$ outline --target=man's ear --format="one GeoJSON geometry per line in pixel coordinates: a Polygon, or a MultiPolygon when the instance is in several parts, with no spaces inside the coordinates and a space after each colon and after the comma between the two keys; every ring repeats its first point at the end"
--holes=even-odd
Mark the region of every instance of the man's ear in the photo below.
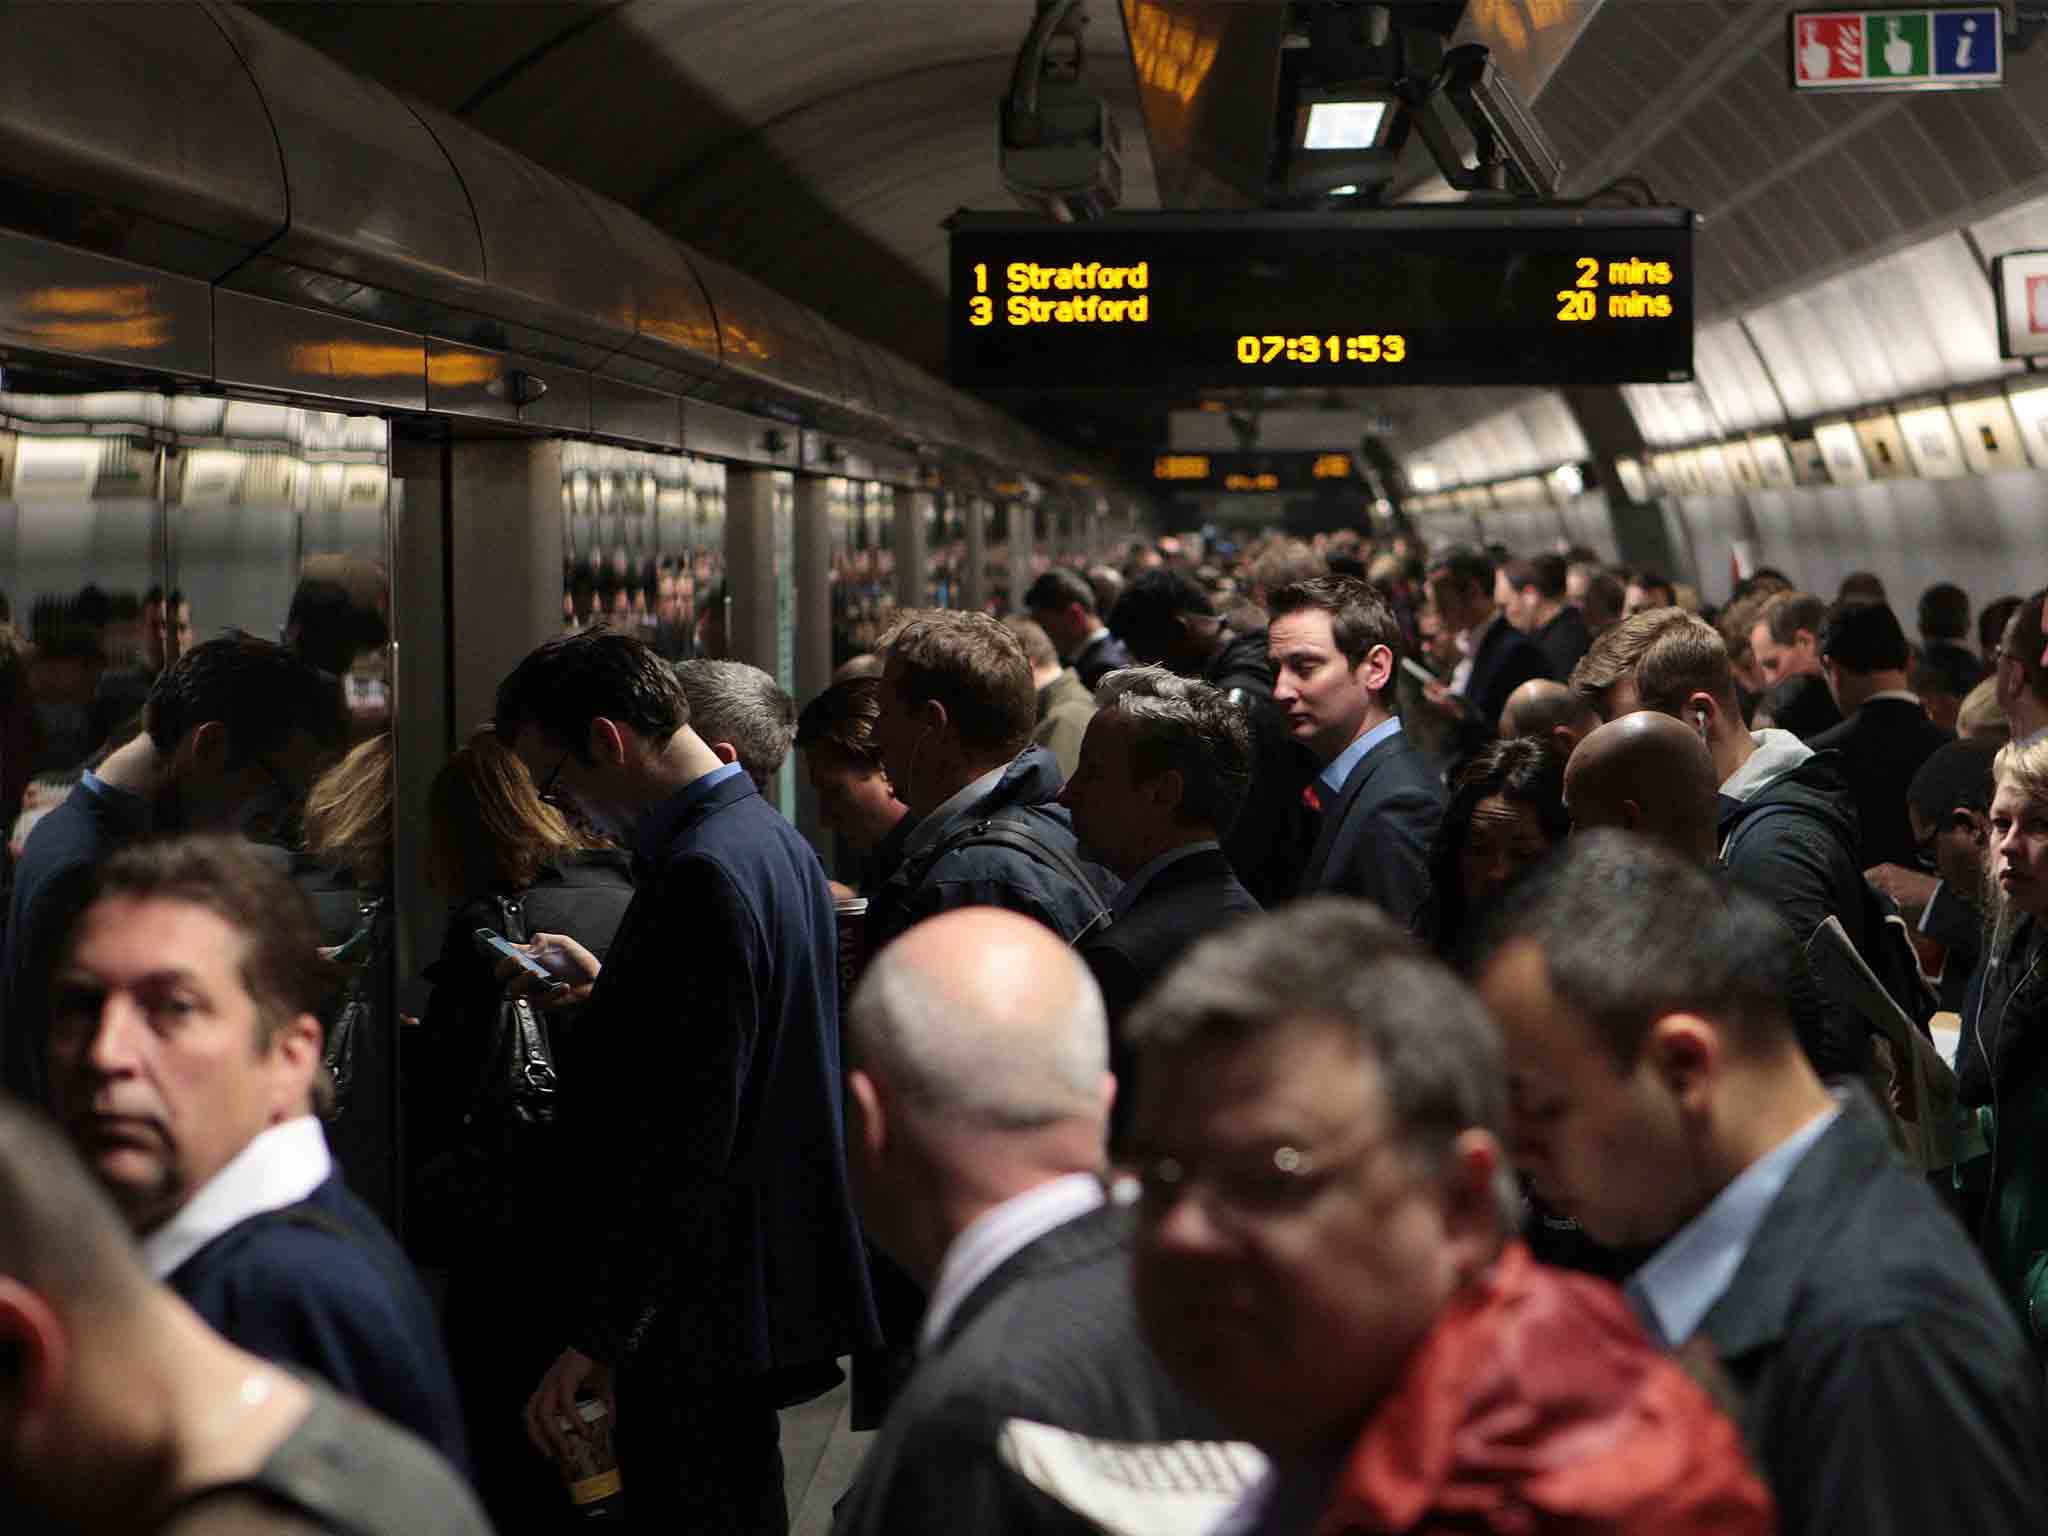
{"type": "Polygon", "coordinates": [[[724,764],[731,764],[738,761],[737,749],[728,741],[716,741],[707,743],[715,756],[724,764]]]}
{"type": "Polygon", "coordinates": [[[0,1437],[11,1441],[22,1418],[44,1414],[65,1386],[71,1363],[68,1338],[57,1317],[43,1297],[13,1277],[0,1275],[0,1437]]]}
{"type": "Polygon", "coordinates": [[[590,722],[587,733],[585,747],[588,757],[600,765],[623,766],[628,757],[628,747],[625,733],[616,721],[597,715],[590,722]]]}
{"type": "Polygon", "coordinates": [[[1444,1220],[1460,1282],[1472,1279],[1494,1258],[1502,1241],[1513,1234],[1502,1229],[1503,1215],[1496,1198],[1495,1182],[1506,1160],[1503,1148],[1491,1132],[1470,1127],[1455,1137],[1442,1177],[1444,1220]]]}
{"type": "Polygon", "coordinates": [[[185,738],[184,751],[193,762],[217,771],[224,766],[229,752],[228,730],[224,721],[205,721],[192,729],[185,738]]]}
{"type": "Polygon", "coordinates": [[[1695,1114],[1704,1110],[1709,1089],[1724,1051],[1719,1028],[1711,1021],[1697,1015],[1674,1012],[1653,1022],[1642,1051],[1651,1070],[1683,1110],[1695,1114]]]}
{"type": "Polygon", "coordinates": [[[1360,665],[1359,675],[1362,682],[1373,694],[1378,695],[1388,686],[1396,665],[1391,648],[1385,645],[1372,646],[1360,665]]]}
{"type": "Polygon", "coordinates": [[[284,1070],[280,1090],[272,1107],[273,1123],[281,1123],[305,1113],[314,1082],[324,1062],[324,1034],[321,1020],[309,1013],[300,1013],[278,1028],[270,1037],[266,1051],[284,1070]]]}
{"type": "Polygon", "coordinates": [[[888,1145],[889,1122],[880,1085],[863,1069],[855,1068],[848,1073],[849,1094],[855,1111],[856,1124],[849,1131],[871,1162],[880,1162],[888,1145]]]}
{"type": "Polygon", "coordinates": [[[1640,804],[1632,800],[1623,800],[1621,807],[1624,828],[1630,832],[1640,831],[1645,818],[1640,804]]]}
{"type": "Polygon", "coordinates": [[[1184,777],[1178,769],[1168,768],[1156,774],[1140,786],[1142,793],[1156,805],[1169,812],[1177,814],[1184,798],[1185,790],[1184,777]]]}

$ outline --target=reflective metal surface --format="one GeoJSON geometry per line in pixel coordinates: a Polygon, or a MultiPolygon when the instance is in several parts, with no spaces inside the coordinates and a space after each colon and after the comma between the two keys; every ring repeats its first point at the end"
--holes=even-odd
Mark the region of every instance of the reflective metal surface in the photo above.
{"type": "Polygon", "coordinates": [[[640,388],[599,374],[589,376],[590,430],[597,434],[678,448],[684,444],[678,397],[640,388]]]}
{"type": "Polygon", "coordinates": [[[420,411],[427,407],[425,340],[415,335],[220,289],[215,296],[215,377],[222,383],[420,411]]]}
{"type": "Polygon", "coordinates": [[[0,341],[54,354],[150,368],[172,374],[207,375],[212,366],[210,292],[205,282],[0,231],[0,341]]]}
{"type": "Polygon", "coordinates": [[[693,452],[741,462],[795,468],[799,461],[801,430],[770,419],[753,416],[711,402],[692,398],[683,401],[683,444],[693,452]]]}

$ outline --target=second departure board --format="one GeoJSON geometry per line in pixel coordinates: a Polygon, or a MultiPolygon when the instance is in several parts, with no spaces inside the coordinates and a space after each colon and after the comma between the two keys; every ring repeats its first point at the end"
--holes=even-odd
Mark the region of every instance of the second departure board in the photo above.
{"type": "Polygon", "coordinates": [[[1459,208],[1328,214],[1128,214],[1063,226],[1020,214],[959,214],[951,222],[950,379],[978,390],[1136,389],[1149,391],[1263,386],[1580,385],[1684,381],[1692,377],[1694,215],[1683,209],[1459,208]]]}

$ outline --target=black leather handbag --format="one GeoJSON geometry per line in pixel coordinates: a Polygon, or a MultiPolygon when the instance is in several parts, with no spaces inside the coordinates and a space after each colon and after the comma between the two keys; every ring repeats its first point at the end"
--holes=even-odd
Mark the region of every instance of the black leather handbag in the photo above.
{"type": "Polygon", "coordinates": [[[378,958],[388,937],[387,904],[382,896],[361,901],[358,926],[351,937],[333,951],[332,960],[348,968],[348,978],[341,1005],[326,1031],[322,1058],[331,1082],[331,1099],[324,1116],[330,1123],[341,1120],[349,1107],[358,1055],[370,1024],[378,958]]]}
{"type": "MultiPolygon", "coordinates": [[[[497,1029],[484,1075],[468,1117],[509,1127],[552,1125],[555,1117],[557,1080],[551,1044],[544,1020],[527,998],[506,998],[500,1006],[497,1029]]],[[[503,935],[514,944],[527,941],[521,902],[516,897],[498,896],[503,935]]]]}

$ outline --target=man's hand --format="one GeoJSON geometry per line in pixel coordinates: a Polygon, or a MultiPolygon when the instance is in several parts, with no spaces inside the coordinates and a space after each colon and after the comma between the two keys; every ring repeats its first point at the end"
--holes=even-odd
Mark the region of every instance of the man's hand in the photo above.
{"type": "Polygon", "coordinates": [[[542,932],[534,934],[529,943],[514,946],[531,956],[556,979],[548,982],[534,976],[509,957],[499,960],[495,974],[509,996],[529,998],[549,1010],[578,1005],[587,999],[602,965],[590,951],[569,936],[542,932]]]}
{"type": "Polygon", "coordinates": [[[1937,878],[1918,870],[1909,869],[1889,862],[1872,867],[1864,872],[1866,881],[1893,900],[1905,912],[1922,912],[1932,899],[1938,882],[1937,878]]]}
{"type": "Polygon", "coordinates": [[[1463,719],[1465,707],[1463,700],[1440,681],[1432,681],[1424,686],[1423,695],[1426,701],[1441,713],[1454,720],[1463,719]]]}
{"type": "Polygon", "coordinates": [[[616,1429],[617,1416],[611,1368],[572,1348],[566,1348],[550,1368],[525,1407],[524,1420],[529,1439],[544,1454],[566,1460],[572,1453],[571,1440],[583,1437],[583,1425],[576,1406],[579,1395],[592,1395],[603,1401],[616,1429]]]}

